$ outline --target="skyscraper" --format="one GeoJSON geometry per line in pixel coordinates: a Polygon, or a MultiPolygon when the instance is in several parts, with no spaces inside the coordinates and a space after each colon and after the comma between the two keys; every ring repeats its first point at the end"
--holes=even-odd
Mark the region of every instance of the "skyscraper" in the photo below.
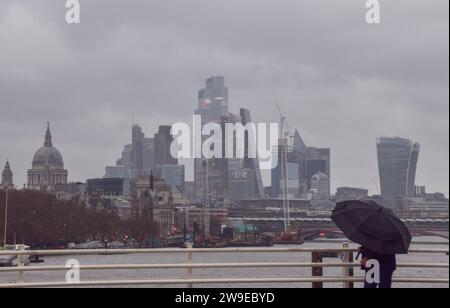
{"type": "Polygon", "coordinates": [[[409,197],[414,195],[415,180],[417,164],[420,150],[420,144],[416,143],[407,139],[396,137],[393,138],[384,137],[377,139],[377,150],[379,170],[381,191],[382,197],[390,199],[393,198],[409,197]]]}
{"type": "Polygon", "coordinates": [[[312,194],[312,199],[315,200],[328,200],[330,197],[330,182],[327,175],[320,171],[311,177],[311,187],[310,191],[312,194]]]}
{"type": "Polygon", "coordinates": [[[160,126],[158,131],[155,135],[154,139],[155,155],[155,167],[162,165],[178,165],[178,159],[173,157],[170,150],[172,143],[174,139],[171,133],[171,126],[160,126]]]}
{"type": "Polygon", "coordinates": [[[295,129],[292,142],[292,148],[294,153],[296,157],[295,159],[298,163],[298,168],[299,192],[300,195],[304,195],[308,192],[308,188],[306,170],[307,148],[303,139],[297,129],[295,129]]]}
{"type": "Polygon", "coordinates": [[[155,139],[153,138],[144,138],[143,143],[143,171],[142,173],[146,175],[150,175],[151,171],[155,170],[155,155],[156,151],[155,146],[155,139]]]}
{"type": "MultiPolygon", "coordinates": [[[[200,115],[202,120],[202,126],[208,123],[216,123],[222,125],[225,121],[234,122],[235,120],[230,118],[228,104],[228,89],[223,76],[215,76],[207,79],[205,88],[201,89],[198,94],[198,108],[195,112],[196,115],[200,115]]],[[[229,183],[226,176],[227,160],[218,158],[210,160],[207,165],[206,176],[207,177],[205,182],[205,171],[203,165],[203,159],[195,159],[194,168],[195,194],[199,200],[206,190],[210,194],[217,194],[214,192],[220,188],[220,192],[225,192],[227,188],[225,183],[229,183]]],[[[208,137],[202,136],[202,143],[208,137]]]]}
{"type": "MultiPolygon", "coordinates": [[[[288,198],[296,198],[306,194],[308,191],[306,176],[306,146],[298,130],[296,130],[288,142],[287,164],[286,169],[287,172],[288,198]]],[[[283,187],[283,173],[281,161],[282,161],[282,151],[281,147],[276,147],[274,155],[278,155],[278,165],[271,172],[271,178],[272,182],[271,189],[271,194],[272,198],[277,198],[282,195],[283,187]]]]}
{"type": "Polygon", "coordinates": [[[146,175],[149,176],[151,172],[155,170],[155,140],[152,138],[146,138],[141,127],[138,125],[133,125],[132,130],[132,143],[125,145],[122,151],[121,156],[116,162],[116,166],[107,166],[105,169],[105,178],[122,178],[135,179],[140,176],[146,175]]]}
{"type": "MultiPolygon", "coordinates": [[[[230,113],[226,117],[222,117],[218,124],[220,124],[222,132],[222,157],[216,157],[208,160],[206,177],[207,175],[207,180],[206,182],[208,194],[213,198],[221,199],[225,199],[229,196],[230,176],[231,172],[241,170],[243,163],[243,158],[225,158],[225,149],[226,145],[225,138],[225,133],[226,125],[240,123],[240,117],[230,113]]],[[[203,181],[204,171],[203,167],[198,175],[200,186],[198,192],[203,192],[203,181]]]]}
{"type": "Polygon", "coordinates": [[[198,110],[194,113],[202,116],[202,123],[204,124],[212,122],[216,122],[220,121],[222,117],[228,115],[228,88],[225,83],[225,78],[222,76],[215,76],[207,79],[206,82],[206,87],[200,90],[198,96],[198,110]]]}
{"type": "MultiPolygon", "coordinates": [[[[308,188],[311,189],[311,181],[313,176],[319,172],[323,173],[327,176],[329,183],[328,187],[331,187],[331,152],[329,148],[325,148],[307,147],[306,150],[306,166],[305,171],[308,184],[308,188]]],[[[331,190],[327,193],[331,194],[331,190]]]]}
{"type": "MultiPolygon", "coordinates": [[[[250,136],[248,131],[246,132],[245,139],[245,151],[244,149],[245,157],[243,163],[243,169],[248,169],[253,171],[255,183],[250,187],[254,187],[255,191],[250,194],[256,197],[260,198],[264,196],[264,189],[260,167],[259,158],[250,158],[249,153],[250,141],[251,139],[256,140],[256,136],[250,136]]],[[[243,127],[249,123],[252,123],[251,114],[249,110],[242,108],[240,112],[241,119],[243,127]]]]}
{"type": "Polygon", "coordinates": [[[145,135],[142,131],[142,128],[138,125],[134,125],[132,129],[132,150],[131,157],[132,161],[131,161],[133,168],[137,170],[138,175],[141,175],[141,171],[143,168],[143,151],[145,135]]]}
{"type": "Polygon", "coordinates": [[[229,174],[229,196],[230,200],[235,201],[245,200],[258,198],[262,197],[257,193],[255,171],[254,169],[246,169],[244,168],[236,171],[231,171],[229,174]]]}
{"type": "Polygon", "coordinates": [[[131,168],[132,164],[132,144],[128,144],[124,146],[124,147],[121,154],[121,158],[117,160],[117,166],[124,166],[130,168],[131,168]]]}

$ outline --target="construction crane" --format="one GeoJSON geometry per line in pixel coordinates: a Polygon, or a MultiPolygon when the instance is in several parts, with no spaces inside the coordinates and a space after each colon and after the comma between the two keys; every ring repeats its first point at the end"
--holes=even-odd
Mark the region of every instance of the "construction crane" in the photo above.
{"type": "Polygon", "coordinates": [[[278,110],[280,117],[280,123],[281,135],[280,133],[281,138],[285,138],[288,142],[287,145],[291,144],[291,141],[294,136],[294,132],[290,127],[288,123],[287,118],[285,114],[281,109],[280,105],[277,103],[276,102],[276,106],[278,110]]]}
{"type": "Polygon", "coordinates": [[[290,206],[288,192],[288,170],[287,166],[288,156],[289,147],[290,131],[286,115],[282,112],[280,107],[277,102],[276,105],[280,115],[280,137],[279,147],[281,154],[281,176],[283,185],[282,186],[283,203],[284,219],[284,232],[289,235],[290,231],[290,221],[291,223],[290,214],[290,206]]]}

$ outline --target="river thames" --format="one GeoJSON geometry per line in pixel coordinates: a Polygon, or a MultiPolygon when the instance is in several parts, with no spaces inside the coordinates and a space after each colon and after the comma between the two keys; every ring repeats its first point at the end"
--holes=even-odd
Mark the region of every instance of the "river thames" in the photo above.
{"type": "MultiPolygon", "coordinates": [[[[159,254],[92,255],[88,256],[65,256],[45,257],[45,265],[64,265],[68,259],[77,259],[81,265],[114,264],[185,263],[187,259],[186,254],[157,253],[159,254]]],[[[194,253],[193,263],[238,263],[247,262],[251,263],[266,262],[311,262],[311,255],[307,253],[219,253],[214,254],[194,253]]],[[[224,278],[247,277],[258,278],[293,277],[298,278],[311,276],[311,268],[233,268],[229,269],[193,269],[193,278],[224,278]]],[[[151,270],[89,270],[81,271],[81,280],[102,280],[157,279],[186,278],[186,269],[153,269],[151,270]]],[[[444,269],[438,268],[398,268],[395,277],[420,277],[449,278],[449,268],[444,269]]],[[[297,288],[310,288],[312,283],[264,283],[262,284],[198,284],[193,287],[238,288],[258,287],[263,288],[276,288],[280,287],[297,288]]],[[[398,263],[435,263],[448,264],[450,258],[445,254],[427,254],[398,255],[398,263]]],[[[66,273],[62,271],[49,271],[45,272],[29,272],[24,274],[25,282],[55,282],[64,281],[66,273]]],[[[411,248],[425,248],[448,249],[448,241],[438,237],[421,237],[414,240],[419,241],[447,243],[447,245],[437,244],[427,245],[413,244],[411,248]]],[[[393,287],[406,287],[417,288],[421,287],[448,288],[448,284],[395,283],[393,287]]],[[[337,248],[342,246],[336,243],[321,243],[316,242],[305,244],[301,246],[288,246],[289,248],[300,247],[305,248],[309,247],[320,248],[337,248]]],[[[0,283],[15,283],[16,273],[0,273],[0,283]]],[[[342,268],[324,268],[325,277],[340,276],[342,272],[342,268]]],[[[326,283],[324,287],[341,287],[342,283],[326,283]]],[[[150,287],[183,287],[187,285],[165,285],[163,286],[147,286],[150,287]]],[[[354,276],[361,276],[362,272],[356,268],[354,276]]],[[[324,261],[335,262],[340,261],[337,259],[327,259],[324,261]]],[[[354,287],[362,287],[358,282],[354,287]]]]}

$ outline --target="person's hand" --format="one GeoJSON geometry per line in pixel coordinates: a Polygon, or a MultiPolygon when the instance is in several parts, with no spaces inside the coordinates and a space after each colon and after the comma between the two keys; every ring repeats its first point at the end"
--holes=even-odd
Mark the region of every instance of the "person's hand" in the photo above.
{"type": "Polygon", "coordinates": [[[361,258],[361,265],[365,268],[368,261],[368,259],[367,258],[363,258],[362,260],[361,258]]]}
{"type": "Polygon", "coordinates": [[[362,254],[362,247],[360,246],[357,250],[356,260],[359,259],[359,258],[362,254]]]}

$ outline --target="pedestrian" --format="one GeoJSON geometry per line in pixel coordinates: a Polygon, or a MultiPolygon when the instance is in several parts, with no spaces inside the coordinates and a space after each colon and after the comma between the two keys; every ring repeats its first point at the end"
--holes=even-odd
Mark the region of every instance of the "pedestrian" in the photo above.
{"type": "Polygon", "coordinates": [[[380,282],[378,283],[370,283],[365,280],[364,288],[372,289],[373,288],[388,289],[392,287],[392,279],[393,275],[397,268],[396,258],[396,254],[386,255],[382,255],[375,252],[365,247],[360,247],[359,252],[361,255],[361,268],[367,273],[372,269],[367,267],[367,262],[370,260],[377,260],[379,264],[380,274],[379,272],[380,282]]]}

